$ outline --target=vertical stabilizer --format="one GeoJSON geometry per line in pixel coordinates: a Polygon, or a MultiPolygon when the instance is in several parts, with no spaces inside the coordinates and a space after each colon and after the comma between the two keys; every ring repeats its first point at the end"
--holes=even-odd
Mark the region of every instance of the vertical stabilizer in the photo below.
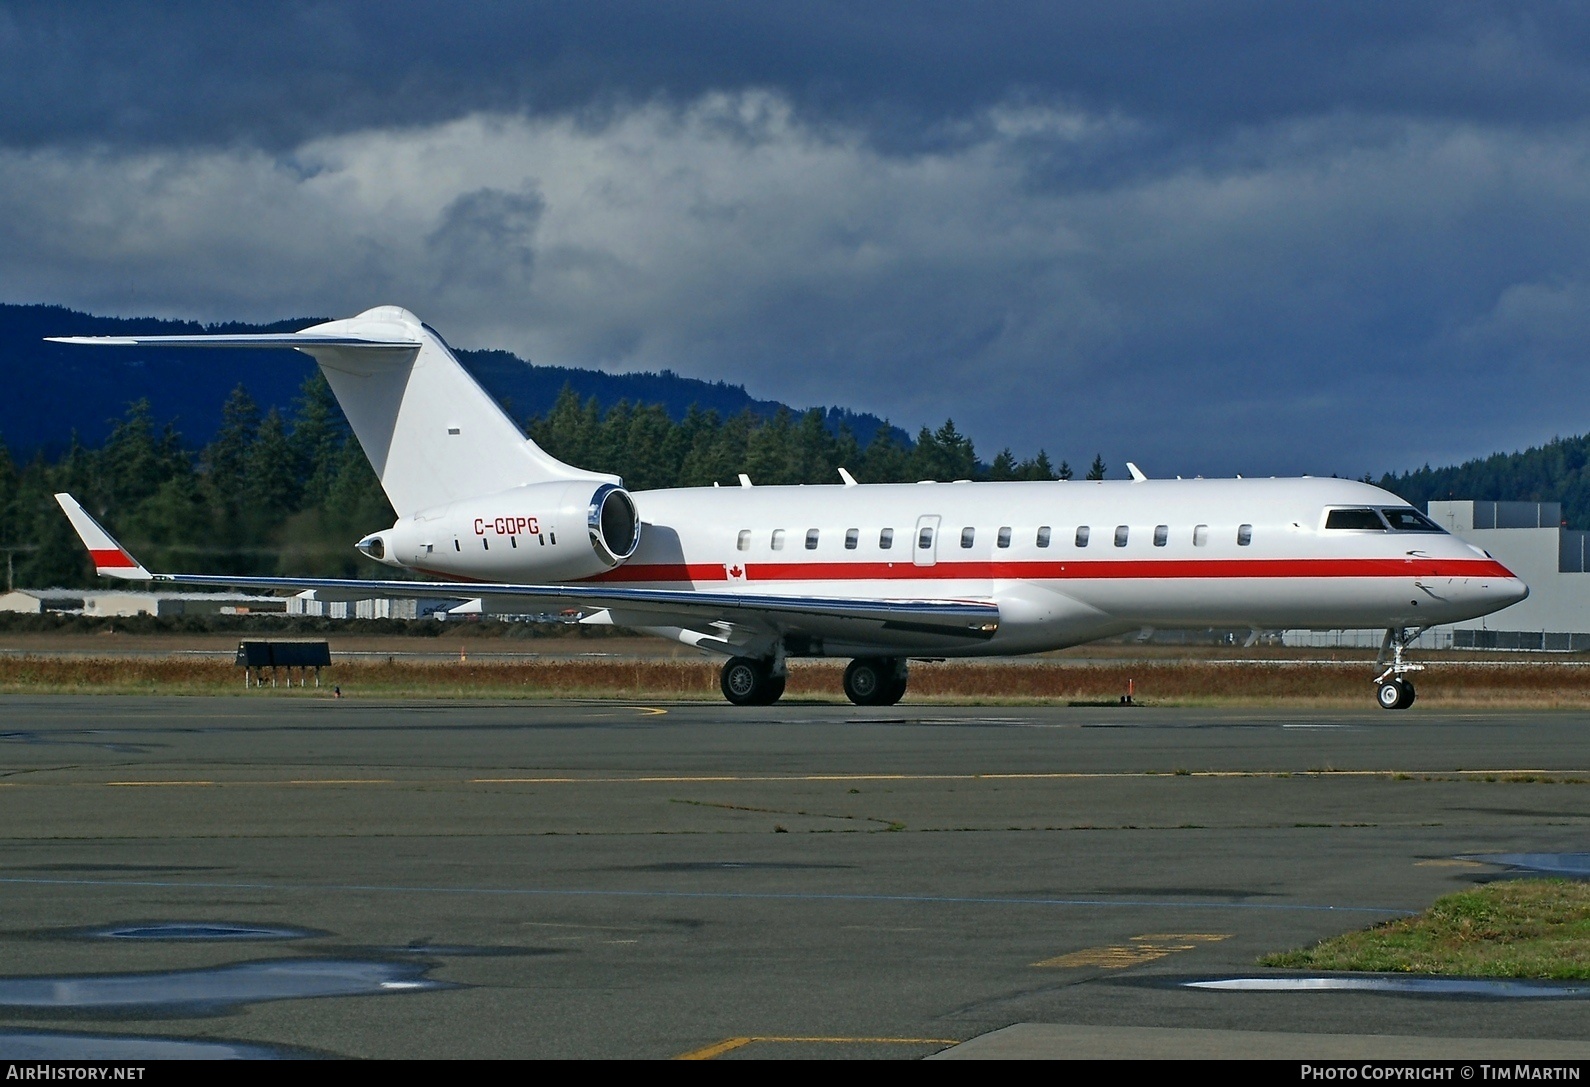
{"type": "Polygon", "coordinates": [[[496,493],[521,485],[558,480],[591,480],[619,483],[617,477],[582,470],[558,461],[528,439],[458,361],[441,337],[408,311],[398,307],[378,307],[351,318],[310,327],[297,335],[332,342],[309,342],[300,348],[316,358],[399,517],[471,496],[496,493]],[[419,347],[353,345],[354,340],[418,343],[419,347]]]}

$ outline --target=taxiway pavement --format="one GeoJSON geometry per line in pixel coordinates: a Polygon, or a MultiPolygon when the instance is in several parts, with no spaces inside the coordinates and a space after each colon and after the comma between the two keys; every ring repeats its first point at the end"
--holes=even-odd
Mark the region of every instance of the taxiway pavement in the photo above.
{"type": "Polygon", "coordinates": [[[1077,707],[863,709],[811,702],[748,710],[727,705],[329,700],[260,692],[232,698],[5,697],[0,705],[0,1057],[68,1036],[150,1045],[207,1042],[353,1057],[923,1057],[978,1038],[963,1055],[1017,1054],[1084,1055],[1083,1038],[1125,1056],[1175,1051],[1287,1056],[1288,1035],[1359,1039],[1370,1058],[1379,1039],[1450,1039],[1448,1045],[1590,1056],[1585,1000],[1189,990],[1187,980],[1257,975],[1256,957],[1422,909],[1439,895],[1506,873],[1474,855],[1585,852],[1590,815],[1590,714],[1566,712],[1335,712],[1077,707]],[[305,969],[343,979],[316,991],[301,989],[305,969]],[[37,979],[72,980],[41,998],[37,979]]]}

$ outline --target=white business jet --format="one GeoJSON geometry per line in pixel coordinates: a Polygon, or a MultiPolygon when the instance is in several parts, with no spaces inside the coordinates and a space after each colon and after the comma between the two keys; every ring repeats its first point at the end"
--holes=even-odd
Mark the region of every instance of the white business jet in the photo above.
{"type": "Polygon", "coordinates": [[[439,334],[402,308],[383,307],[291,334],[60,338],[57,342],[165,347],[297,348],[318,361],[399,518],[356,544],[370,559],[435,579],[426,582],[152,573],[131,556],[67,493],[56,496],[104,576],[177,585],[316,591],[321,598],[456,597],[477,613],[505,615],[578,608],[585,622],[631,626],[727,656],[720,687],[736,705],[771,704],[783,694],[788,656],[853,658],[842,681],[848,698],[860,705],[892,705],[905,694],[908,660],[1038,653],[1145,628],[1385,628],[1377,701],[1388,710],[1406,708],[1415,698],[1403,649],[1427,627],[1487,615],[1528,596],[1523,582],[1489,554],[1448,533],[1394,495],[1364,483],[1335,479],[1148,480],[1133,466],[1131,481],[859,484],[845,471],[834,486],[709,487],[628,492],[619,478],[562,463],[531,442],[463,368],[439,334]]]}

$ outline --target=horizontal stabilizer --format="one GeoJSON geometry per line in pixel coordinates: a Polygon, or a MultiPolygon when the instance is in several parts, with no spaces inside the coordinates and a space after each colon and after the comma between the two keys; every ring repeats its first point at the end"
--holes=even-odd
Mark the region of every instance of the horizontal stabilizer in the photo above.
{"type": "Polygon", "coordinates": [[[153,575],[124,548],[69,494],[62,492],[54,496],[92,557],[99,575],[129,580],[151,580],[153,575]]]}
{"type": "Polygon", "coordinates": [[[47,342],[86,345],[116,346],[242,348],[292,348],[325,347],[387,349],[418,349],[421,345],[420,341],[405,339],[378,339],[366,337],[320,335],[301,332],[278,334],[201,335],[173,336],[104,336],[46,337],[47,342]]]}
{"type": "Polygon", "coordinates": [[[495,494],[548,481],[622,482],[615,476],[583,470],[556,459],[531,441],[466,370],[440,336],[409,312],[393,305],[370,309],[352,318],[321,323],[294,333],[77,337],[52,337],[52,343],[157,348],[220,348],[295,349],[312,356],[319,365],[396,513],[402,518],[473,496],[495,494]]]}

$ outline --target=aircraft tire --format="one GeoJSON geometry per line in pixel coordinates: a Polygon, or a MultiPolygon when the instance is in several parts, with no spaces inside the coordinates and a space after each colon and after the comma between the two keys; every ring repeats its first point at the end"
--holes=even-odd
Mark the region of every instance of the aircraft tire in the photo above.
{"type": "Polygon", "coordinates": [[[769,705],[782,695],[785,685],[785,677],[773,677],[771,673],[769,662],[755,658],[745,657],[734,657],[724,664],[720,678],[720,689],[730,703],[742,706],[769,705]]]}
{"type": "Polygon", "coordinates": [[[890,676],[891,680],[886,699],[878,704],[882,705],[895,705],[903,698],[908,686],[908,676],[903,674],[890,676]]]}
{"type": "Polygon", "coordinates": [[[1380,684],[1377,690],[1377,702],[1383,709],[1392,710],[1406,709],[1413,704],[1415,693],[1412,684],[1400,678],[1393,678],[1380,684]]]}
{"type": "Polygon", "coordinates": [[[856,705],[867,706],[893,705],[904,693],[904,683],[895,679],[895,661],[884,658],[857,658],[848,665],[844,674],[843,686],[846,697],[856,705]]]}

